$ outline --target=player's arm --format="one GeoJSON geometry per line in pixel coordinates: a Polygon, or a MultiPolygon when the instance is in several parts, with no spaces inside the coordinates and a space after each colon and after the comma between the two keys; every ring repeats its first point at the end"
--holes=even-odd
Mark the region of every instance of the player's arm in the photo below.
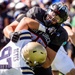
{"type": "Polygon", "coordinates": [[[36,29],[37,31],[37,29],[43,31],[45,31],[45,26],[44,26],[35,20],[32,19],[27,17],[23,17],[20,21],[21,22],[16,21],[16,20],[7,26],[5,27],[3,31],[5,36],[9,38],[9,34],[12,32],[16,32],[22,30],[28,29],[28,28],[32,29],[36,29]]]}
{"type": "Polygon", "coordinates": [[[67,31],[68,35],[69,38],[73,45],[75,45],[75,34],[72,30],[72,29],[69,19],[68,20],[64,22],[63,28],[67,31]]]}
{"type": "Polygon", "coordinates": [[[70,27],[66,26],[64,26],[64,27],[68,34],[68,36],[73,45],[75,46],[75,34],[70,27]]]}
{"type": "Polygon", "coordinates": [[[10,33],[14,32],[14,31],[16,27],[19,23],[16,21],[13,22],[5,27],[3,31],[4,35],[8,38],[10,38],[9,35],[10,33]]]}
{"type": "Polygon", "coordinates": [[[49,68],[51,65],[51,64],[53,61],[56,55],[56,52],[52,49],[48,47],[46,47],[47,55],[47,57],[45,63],[41,66],[45,68],[49,68]]]}
{"type": "Polygon", "coordinates": [[[32,19],[27,17],[26,17],[22,18],[22,19],[18,25],[15,30],[16,31],[22,30],[30,28],[30,29],[34,29],[38,30],[39,29],[39,25],[40,23],[35,20],[32,19]]]}
{"type": "Polygon", "coordinates": [[[26,14],[22,14],[21,16],[16,19],[19,23],[20,21],[19,26],[19,27],[16,28],[17,32],[19,28],[20,29],[21,29],[20,26],[20,25],[24,24],[22,25],[25,26],[27,22],[28,27],[31,29],[36,29],[40,30],[44,32],[46,31],[45,26],[41,24],[36,21],[37,22],[32,22],[35,20],[30,20],[30,22],[29,22],[29,18],[30,18],[35,19],[36,18],[40,20],[43,19],[39,16],[43,16],[43,15],[45,11],[38,7],[34,7],[30,9],[26,14]],[[28,18],[26,17],[30,17],[28,18]],[[43,14],[40,14],[41,13],[43,14]]]}

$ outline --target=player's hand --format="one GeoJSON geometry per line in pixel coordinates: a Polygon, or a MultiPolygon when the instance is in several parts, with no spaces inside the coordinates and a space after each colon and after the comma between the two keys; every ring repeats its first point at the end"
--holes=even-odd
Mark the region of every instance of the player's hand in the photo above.
{"type": "Polygon", "coordinates": [[[54,27],[50,27],[46,29],[46,33],[49,33],[51,35],[56,32],[56,28],[54,27]]]}
{"type": "Polygon", "coordinates": [[[20,33],[18,32],[12,32],[14,33],[10,33],[10,40],[16,43],[19,39],[20,35],[20,33]]]}

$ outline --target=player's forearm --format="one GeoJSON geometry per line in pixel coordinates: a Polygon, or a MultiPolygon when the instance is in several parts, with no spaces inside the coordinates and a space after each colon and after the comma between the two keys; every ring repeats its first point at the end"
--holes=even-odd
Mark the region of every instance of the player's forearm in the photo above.
{"type": "Polygon", "coordinates": [[[6,26],[3,31],[4,35],[8,38],[9,38],[9,35],[12,31],[13,33],[13,29],[9,26],[6,26]]]}
{"type": "Polygon", "coordinates": [[[51,66],[51,62],[50,62],[49,58],[46,58],[46,62],[42,65],[42,67],[47,68],[49,68],[51,66]]]}
{"type": "Polygon", "coordinates": [[[16,31],[22,30],[30,28],[31,29],[40,30],[44,32],[45,32],[46,29],[44,25],[41,24],[37,21],[27,17],[24,17],[24,19],[23,17],[18,25],[15,30],[16,31]]]}
{"type": "Polygon", "coordinates": [[[74,32],[72,36],[70,36],[71,43],[75,46],[75,34],[74,32]]]}
{"type": "Polygon", "coordinates": [[[46,47],[47,53],[47,57],[46,61],[42,66],[42,67],[47,68],[49,68],[51,65],[56,55],[56,52],[52,49],[48,47],[46,47]]]}
{"type": "Polygon", "coordinates": [[[15,29],[18,24],[18,23],[19,22],[15,21],[5,27],[3,30],[4,35],[8,38],[10,37],[10,33],[15,31],[15,29]]]}
{"type": "Polygon", "coordinates": [[[45,31],[45,26],[40,23],[37,21],[29,18],[25,18],[25,20],[28,24],[28,26],[29,28],[38,30],[45,31]]]}
{"type": "Polygon", "coordinates": [[[68,34],[68,36],[70,39],[72,44],[75,45],[75,34],[70,27],[66,26],[64,26],[64,27],[68,34]]]}

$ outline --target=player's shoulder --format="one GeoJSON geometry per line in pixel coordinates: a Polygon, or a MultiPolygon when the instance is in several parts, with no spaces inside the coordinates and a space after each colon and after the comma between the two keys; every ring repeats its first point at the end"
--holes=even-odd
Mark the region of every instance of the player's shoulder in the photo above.
{"type": "Polygon", "coordinates": [[[37,13],[41,12],[42,13],[46,11],[41,8],[37,6],[35,6],[30,9],[29,10],[27,13],[29,12],[32,13],[32,12],[37,13]]]}

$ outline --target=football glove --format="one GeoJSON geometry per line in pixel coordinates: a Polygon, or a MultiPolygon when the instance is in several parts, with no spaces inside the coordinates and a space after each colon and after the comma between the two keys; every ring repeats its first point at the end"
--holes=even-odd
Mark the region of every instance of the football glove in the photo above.
{"type": "Polygon", "coordinates": [[[16,43],[19,39],[20,35],[20,33],[18,32],[14,32],[10,33],[10,40],[16,43]]]}

